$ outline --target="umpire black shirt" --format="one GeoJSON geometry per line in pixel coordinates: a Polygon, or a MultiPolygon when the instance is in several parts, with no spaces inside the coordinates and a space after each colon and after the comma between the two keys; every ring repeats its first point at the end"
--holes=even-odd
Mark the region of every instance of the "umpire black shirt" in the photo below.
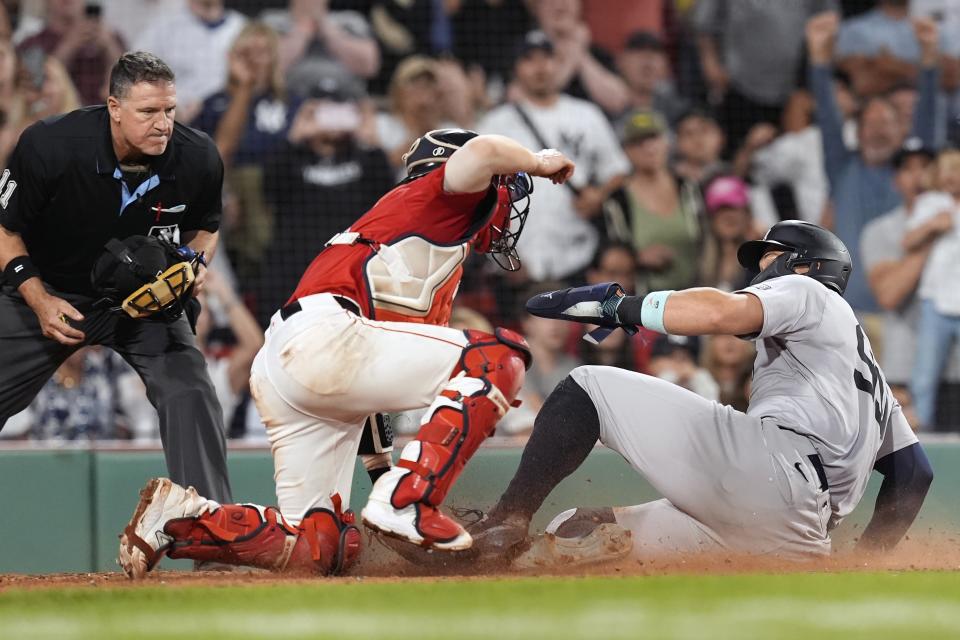
{"type": "Polygon", "coordinates": [[[177,123],[164,153],[153,158],[139,185],[127,186],[112,145],[107,107],[95,105],[35,123],[24,131],[11,157],[8,168],[0,176],[0,225],[21,235],[33,261],[45,282],[64,292],[93,295],[89,275],[107,240],[145,234],[177,240],[180,233],[196,230],[217,231],[220,219],[223,165],[215,145],[206,134],[177,123]]]}

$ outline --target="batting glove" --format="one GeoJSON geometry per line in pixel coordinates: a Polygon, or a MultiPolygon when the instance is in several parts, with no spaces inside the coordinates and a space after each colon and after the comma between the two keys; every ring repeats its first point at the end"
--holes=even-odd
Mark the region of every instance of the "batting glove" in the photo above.
{"type": "Polygon", "coordinates": [[[587,334],[584,339],[595,344],[601,341],[617,328],[621,328],[632,336],[638,329],[636,325],[622,323],[617,316],[617,309],[627,295],[618,283],[602,283],[596,285],[577,287],[543,293],[528,300],[525,310],[532,315],[547,318],[599,325],[599,328],[587,334]]]}

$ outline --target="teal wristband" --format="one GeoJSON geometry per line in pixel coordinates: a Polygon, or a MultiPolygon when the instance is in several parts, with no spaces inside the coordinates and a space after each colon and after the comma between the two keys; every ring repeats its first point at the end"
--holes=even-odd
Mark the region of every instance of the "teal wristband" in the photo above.
{"type": "Polygon", "coordinates": [[[666,290],[664,291],[655,291],[647,294],[642,301],[641,310],[641,325],[656,332],[666,334],[667,332],[664,327],[664,312],[667,299],[673,292],[673,290],[666,290]]]}

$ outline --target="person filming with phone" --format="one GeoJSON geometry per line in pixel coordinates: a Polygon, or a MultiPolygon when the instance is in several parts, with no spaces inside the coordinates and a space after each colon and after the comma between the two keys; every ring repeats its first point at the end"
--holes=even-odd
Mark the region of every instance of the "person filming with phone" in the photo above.
{"type": "Polygon", "coordinates": [[[292,120],[287,147],[278,149],[267,162],[264,172],[265,196],[273,210],[275,223],[272,240],[263,262],[262,274],[267,274],[257,288],[258,319],[266,326],[272,313],[284,303],[289,292],[275,283],[296,281],[315,256],[323,242],[349,226],[395,184],[395,173],[382,149],[363,146],[357,140],[364,116],[359,104],[364,97],[362,87],[346,73],[335,73],[318,80],[292,120]]]}
{"type": "Polygon", "coordinates": [[[101,18],[101,6],[99,2],[84,2],[80,0],[47,0],[45,26],[43,30],[22,42],[18,47],[18,52],[22,55],[32,51],[40,51],[59,60],[66,68],[75,83],[82,105],[100,104],[105,102],[108,76],[113,63],[121,56],[126,47],[120,35],[108,28],[101,18]]]}

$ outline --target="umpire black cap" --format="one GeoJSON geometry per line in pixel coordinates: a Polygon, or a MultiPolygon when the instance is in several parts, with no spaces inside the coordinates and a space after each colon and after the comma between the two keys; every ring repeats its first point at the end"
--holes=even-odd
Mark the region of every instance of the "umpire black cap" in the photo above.
{"type": "Polygon", "coordinates": [[[849,252],[843,242],[831,232],[815,224],[797,220],[787,220],[772,226],[762,240],[754,240],[743,243],[738,250],[738,262],[754,275],[751,285],[776,277],[793,274],[795,267],[806,265],[810,269],[805,274],[842,295],[845,290],[852,268],[852,263],[849,252]],[[763,271],[759,270],[759,263],[763,255],[772,249],[785,252],[763,271]]]}

